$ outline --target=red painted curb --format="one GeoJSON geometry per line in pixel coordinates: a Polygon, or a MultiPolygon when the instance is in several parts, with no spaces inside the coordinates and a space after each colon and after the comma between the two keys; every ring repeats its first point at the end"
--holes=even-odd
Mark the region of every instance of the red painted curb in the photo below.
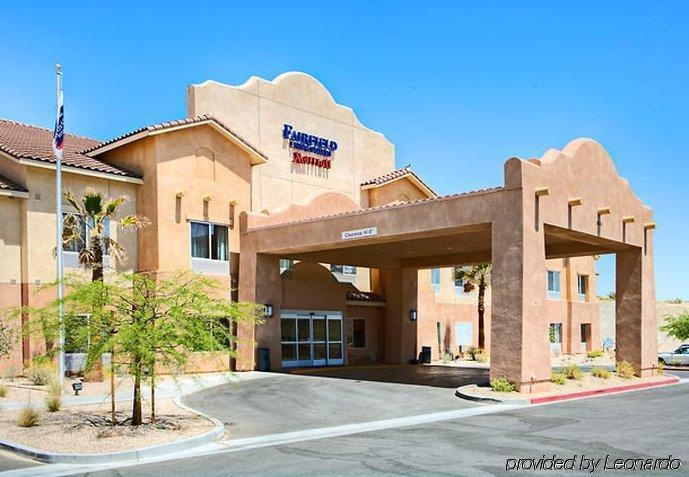
{"type": "Polygon", "coordinates": [[[667,385],[671,384],[675,384],[679,382],[679,378],[673,377],[665,380],[646,383],[633,384],[601,389],[597,389],[572,393],[537,398],[533,398],[530,400],[531,404],[537,404],[554,402],[578,398],[593,396],[597,396],[616,393],[626,391],[636,390],[667,385]]]}

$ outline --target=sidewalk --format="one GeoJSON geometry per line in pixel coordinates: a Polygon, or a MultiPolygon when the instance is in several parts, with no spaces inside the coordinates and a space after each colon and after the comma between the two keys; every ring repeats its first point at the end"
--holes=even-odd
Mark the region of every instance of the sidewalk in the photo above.
{"type": "MultiPolygon", "coordinates": [[[[240,382],[264,378],[272,374],[252,371],[239,373],[210,373],[182,375],[176,378],[172,376],[160,376],[156,384],[156,399],[176,398],[182,395],[190,394],[208,388],[229,383],[240,382]]],[[[71,406],[110,403],[110,390],[107,376],[103,382],[83,382],[84,390],[80,396],[75,396],[71,389],[72,380],[65,379],[65,387],[62,397],[62,405],[71,406]]],[[[133,400],[133,385],[130,379],[117,379],[115,397],[117,402],[126,402],[133,400]]],[[[22,401],[11,401],[2,399],[1,404],[4,410],[20,410],[26,403],[22,401]]],[[[142,383],[142,400],[149,400],[151,395],[150,384],[142,383]]],[[[43,399],[33,399],[32,403],[40,407],[44,406],[43,399]]],[[[37,395],[41,392],[36,390],[37,395]]]]}

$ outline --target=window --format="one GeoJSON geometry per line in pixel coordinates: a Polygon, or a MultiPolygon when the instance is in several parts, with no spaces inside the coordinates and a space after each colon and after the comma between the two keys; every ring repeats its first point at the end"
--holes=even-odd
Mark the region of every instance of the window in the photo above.
{"type": "Polygon", "coordinates": [[[547,286],[548,298],[554,300],[560,300],[560,271],[553,271],[549,270],[547,273],[547,286]]]}
{"type": "Polygon", "coordinates": [[[356,275],[356,267],[352,266],[331,264],[330,267],[331,268],[331,272],[336,273],[340,273],[346,275],[356,275]]]}
{"type": "Polygon", "coordinates": [[[431,269],[431,283],[433,290],[434,288],[435,293],[439,293],[440,289],[440,269],[438,268],[435,268],[431,269]]]}
{"type": "Polygon", "coordinates": [[[210,336],[206,335],[206,339],[198,340],[192,343],[191,347],[194,351],[201,352],[223,351],[228,349],[231,345],[230,338],[230,321],[228,318],[208,317],[201,316],[196,319],[204,323],[202,325],[210,330],[210,336]]]}
{"type": "MultiPolygon", "coordinates": [[[[81,215],[67,213],[63,213],[63,224],[67,224],[71,226],[71,221],[75,221],[74,226],[78,227],[80,239],[73,240],[67,243],[63,243],[63,251],[78,253],[89,246],[89,236],[90,232],[93,227],[91,219],[85,220],[81,215]]],[[[109,255],[109,245],[107,240],[110,235],[110,220],[106,218],[103,222],[103,230],[101,236],[103,240],[103,255],[109,255]]]]}
{"type": "Polygon", "coordinates": [[[294,260],[290,259],[280,259],[279,262],[279,272],[282,273],[287,270],[289,270],[293,268],[294,264],[294,260]]]}
{"type": "Polygon", "coordinates": [[[453,271],[454,275],[455,279],[454,277],[455,294],[460,295],[464,292],[464,281],[461,279],[457,279],[457,275],[462,269],[462,267],[455,267],[453,271]]]}
{"type": "Polygon", "coordinates": [[[351,348],[366,348],[366,320],[362,319],[354,319],[353,322],[351,348]]]}
{"type": "Polygon", "coordinates": [[[228,261],[229,251],[228,227],[214,224],[197,222],[191,222],[191,257],[198,258],[222,261],[228,261]]]}
{"type": "Polygon", "coordinates": [[[587,297],[588,289],[588,275],[578,275],[578,281],[577,279],[578,287],[578,297],[579,301],[586,301],[587,297]]]}
{"type": "Polygon", "coordinates": [[[76,315],[69,315],[65,316],[65,353],[87,353],[90,346],[90,314],[78,314],[76,315]]]}
{"type": "Polygon", "coordinates": [[[550,343],[562,343],[562,323],[551,323],[550,326],[549,333],[550,343]]]}

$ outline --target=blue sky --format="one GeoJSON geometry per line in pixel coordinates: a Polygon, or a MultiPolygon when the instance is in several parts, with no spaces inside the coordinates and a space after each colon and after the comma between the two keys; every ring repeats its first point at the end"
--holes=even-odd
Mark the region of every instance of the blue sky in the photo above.
{"type": "MultiPolygon", "coordinates": [[[[239,85],[253,74],[271,79],[284,71],[302,70],[320,79],[340,103],[352,106],[364,124],[385,134],[396,145],[398,166],[409,163],[442,194],[502,184],[502,163],[511,156],[535,157],[578,136],[593,137],[608,148],[621,174],[628,179],[639,196],[654,209],[659,229],[655,232],[657,293],[659,299],[689,298],[688,258],[689,202],[686,145],[689,135],[689,2],[626,2],[575,1],[568,7],[551,2],[251,2],[103,2],[62,2],[57,12],[54,2],[14,2],[3,8],[3,46],[0,50],[0,116],[51,127],[54,113],[54,62],[64,66],[67,130],[103,139],[146,124],[185,116],[185,86],[208,79],[239,85]]],[[[605,257],[600,266],[599,294],[614,289],[614,260],[605,257]]]]}

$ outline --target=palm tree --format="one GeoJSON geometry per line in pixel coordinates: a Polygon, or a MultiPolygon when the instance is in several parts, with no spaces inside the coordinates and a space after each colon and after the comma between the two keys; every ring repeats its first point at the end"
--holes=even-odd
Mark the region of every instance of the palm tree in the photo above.
{"type": "MultiPolygon", "coordinates": [[[[111,219],[114,219],[126,198],[122,196],[111,199],[104,199],[100,193],[92,189],[86,189],[83,196],[79,199],[70,191],[64,192],[64,197],[74,208],[77,212],[66,214],[64,218],[63,233],[63,245],[76,244],[79,254],[79,262],[92,271],[92,281],[103,281],[103,262],[104,252],[108,252],[114,259],[121,259],[124,255],[124,249],[119,243],[110,237],[106,229],[111,219]]],[[[119,218],[118,227],[125,230],[139,229],[148,223],[146,218],[133,214],[119,218]]]]}
{"type": "MultiPolygon", "coordinates": [[[[120,243],[110,237],[107,229],[111,220],[115,218],[126,198],[122,196],[114,198],[104,198],[102,194],[87,187],[82,198],[77,198],[72,192],[66,191],[63,196],[72,206],[76,212],[66,214],[63,221],[63,246],[70,246],[75,245],[79,255],[79,262],[85,267],[91,269],[91,282],[102,282],[104,274],[104,255],[109,253],[111,257],[118,260],[124,257],[124,249],[120,243]]],[[[138,229],[148,224],[148,220],[144,217],[133,214],[119,218],[118,227],[124,230],[138,229]]],[[[102,381],[102,366],[99,359],[85,379],[91,381],[102,381]]],[[[94,329],[93,334],[98,335],[102,330],[94,329]]]]}
{"type": "Polygon", "coordinates": [[[484,264],[474,265],[467,267],[461,267],[455,271],[455,280],[462,280],[464,285],[464,291],[469,292],[478,286],[478,346],[481,350],[485,348],[485,322],[484,318],[485,310],[485,292],[490,282],[491,264],[484,264]]]}

